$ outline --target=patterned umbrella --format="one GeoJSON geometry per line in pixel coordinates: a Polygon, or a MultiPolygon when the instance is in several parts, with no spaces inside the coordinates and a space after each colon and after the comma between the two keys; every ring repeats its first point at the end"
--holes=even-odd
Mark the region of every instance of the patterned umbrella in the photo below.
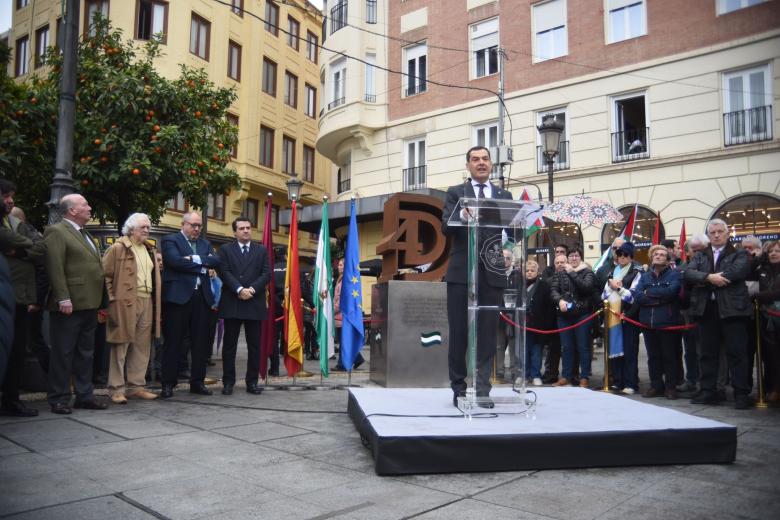
{"type": "Polygon", "coordinates": [[[606,223],[614,223],[621,222],[624,218],[622,214],[608,202],[590,197],[585,195],[575,195],[577,196],[564,197],[546,206],[543,213],[545,217],[558,222],[565,222],[576,223],[582,226],[591,225],[600,226],[606,223]]]}

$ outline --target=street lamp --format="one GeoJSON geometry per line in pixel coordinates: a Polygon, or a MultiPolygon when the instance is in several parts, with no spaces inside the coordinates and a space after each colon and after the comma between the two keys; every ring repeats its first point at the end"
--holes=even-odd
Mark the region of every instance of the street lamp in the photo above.
{"type": "Polygon", "coordinates": [[[301,190],[304,184],[302,181],[297,178],[297,174],[293,172],[294,173],[290,173],[290,179],[286,183],[288,196],[288,200],[292,202],[294,201],[296,202],[300,200],[301,190]]]}
{"type": "Polygon", "coordinates": [[[560,122],[555,114],[548,114],[542,117],[542,124],[537,128],[542,138],[542,151],[546,159],[548,178],[548,188],[549,202],[553,203],[553,171],[555,158],[559,151],[561,136],[564,130],[564,124],[560,122]]]}

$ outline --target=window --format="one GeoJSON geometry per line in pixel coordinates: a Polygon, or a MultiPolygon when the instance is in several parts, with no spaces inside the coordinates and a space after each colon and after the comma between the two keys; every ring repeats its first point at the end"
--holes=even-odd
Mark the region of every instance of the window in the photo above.
{"type": "MultiPolygon", "coordinates": [[[[239,126],[239,117],[235,115],[228,113],[226,115],[226,120],[231,124],[236,127],[236,131],[238,134],[239,126]]],[[[237,158],[237,148],[238,144],[237,144],[230,148],[230,154],[232,158],[237,158]]]]}
{"type": "Polygon", "coordinates": [[[139,0],[137,7],[136,30],[136,38],[140,40],[150,40],[152,36],[159,33],[163,33],[163,44],[167,41],[166,35],[167,31],[167,25],[168,3],[166,2],[151,0],[139,0]]]}
{"type": "Polygon", "coordinates": [[[275,36],[278,36],[279,8],[276,4],[269,0],[267,0],[265,6],[264,18],[265,20],[265,30],[269,32],[275,36]]]}
{"type": "Polygon", "coordinates": [[[471,46],[474,56],[473,77],[478,78],[485,76],[498,73],[499,18],[496,18],[470,26],[471,40],[471,46]]]}
{"type": "Polygon", "coordinates": [[[279,206],[272,204],[271,209],[271,221],[272,231],[277,232],[279,231],[279,206]]]}
{"type": "Polygon", "coordinates": [[[225,206],[226,196],[223,194],[215,195],[210,193],[207,198],[207,214],[208,218],[224,221],[225,219],[225,206]]]}
{"type": "Polygon", "coordinates": [[[297,51],[299,50],[300,23],[292,17],[288,15],[288,28],[287,41],[288,45],[297,51]]]}
{"type": "Polygon", "coordinates": [[[332,34],[347,25],[348,11],[348,4],[346,0],[337,2],[331,10],[331,28],[330,33],[332,34]]]}
{"type": "Polygon", "coordinates": [[[315,163],[315,152],[314,148],[303,144],[303,180],[307,182],[314,183],[315,163]]]}
{"type": "Polygon", "coordinates": [[[239,82],[241,78],[241,57],[242,47],[231,40],[229,40],[228,47],[228,65],[227,76],[239,82]]]}
{"type": "Polygon", "coordinates": [[[646,20],[646,0],[607,0],[608,14],[608,43],[612,43],[638,37],[647,33],[646,20]]]}
{"type": "Polygon", "coordinates": [[[375,73],[376,69],[375,65],[376,61],[376,54],[367,54],[365,58],[366,63],[365,66],[365,87],[364,100],[371,103],[376,102],[375,73]]]}
{"type": "Polygon", "coordinates": [[[166,206],[169,209],[178,212],[185,212],[188,207],[186,203],[182,192],[178,192],[174,197],[167,201],[166,206]]]}
{"type": "Polygon", "coordinates": [[[343,58],[331,65],[332,89],[332,101],[328,104],[328,109],[332,109],[345,103],[346,65],[346,59],[343,58]]]}
{"type": "MultiPolygon", "coordinates": [[[[553,116],[564,126],[564,130],[561,136],[558,152],[553,161],[553,170],[556,171],[569,168],[569,149],[567,114],[566,109],[555,109],[538,112],[536,115],[536,126],[542,125],[542,120],[547,116],[553,116]]],[[[541,135],[537,130],[537,173],[547,173],[547,161],[543,151],[543,140],[541,135]]]]}
{"type": "Polygon", "coordinates": [[[285,135],[283,136],[282,163],[282,172],[290,174],[295,173],[295,140],[285,135]]]}
{"type": "Polygon", "coordinates": [[[405,142],[405,156],[404,163],[406,167],[403,171],[403,191],[407,191],[419,189],[426,187],[425,138],[417,138],[405,142]]]}
{"type": "Polygon", "coordinates": [[[49,25],[45,25],[36,31],[35,65],[36,69],[44,64],[46,52],[50,44],[50,36],[49,25]]]}
{"type": "Polygon", "coordinates": [[[95,32],[91,25],[95,14],[99,13],[106,19],[109,15],[109,4],[108,0],[86,0],[85,8],[84,27],[84,32],[90,36],[94,36],[95,32]]]}
{"type": "Polygon", "coordinates": [[[208,61],[209,57],[210,31],[210,23],[193,12],[191,20],[190,45],[190,52],[207,61],[208,61]]]}
{"type": "Polygon", "coordinates": [[[317,104],[316,97],[316,88],[312,86],[307,83],[305,86],[305,115],[306,115],[312,118],[316,118],[316,108],[317,104]]]}
{"type": "Polygon", "coordinates": [[[243,0],[232,0],[231,5],[231,11],[235,14],[240,17],[243,17],[243,0]]]}
{"type": "Polygon", "coordinates": [[[725,146],[768,140],[773,138],[772,128],[773,124],[771,78],[768,65],[726,73],[723,75],[724,135],[725,146]]]}
{"type": "Polygon", "coordinates": [[[613,98],[613,119],[612,148],[613,162],[619,162],[645,158],[649,158],[649,135],[648,120],[646,116],[646,98],[644,94],[629,94],[629,95],[613,98]]]}
{"type": "Polygon", "coordinates": [[[754,235],[764,241],[780,239],[780,197],[776,194],[763,193],[759,194],[740,195],[730,199],[718,208],[711,218],[719,218],[728,223],[731,243],[740,242],[745,235],[754,235]]]}
{"type": "Polygon", "coordinates": [[[410,96],[427,91],[426,77],[427,79],[427,44],[424,43],[404,48],[405,71],[404,82],[406,96],[410,96]]]}
{"type": "Polygon", "coordinates": [[[716,0],[717,8],[717,14],[720,15],[724,14],[763,3],[768,0],[716,0]]]}
{"type": "Polygon", "coordinates": [[[551,0],[550,1],[532,6],[534,33],[534,62],[543,61],[568,54],[567,42],[566,11],[566,0],[551,0]]]}
{"type": "Polygon", "coordinates": [[[288,71],[285,71],[285,83],[284,102],[291,107],[296,108],[297,106],[297,91],[298,77],[288,71]]]}
{"type": "Polygon", "coordinates": [[[16,40],[15,65],[15,75],[18,77],[27,74],[29,71],[29,61],[30,57],[29,40],[29,36],[25,36],[16,40]]]}
{"type": "Polygon", "coordinates": [[[29,1],[31,0],[16,0],[16,10],[21,9],[29,5],[29,1]]]}
{"type": "Polygon", "coordinates": [[[276,96],[276,86],[277,80],[276,76],[277,72],[277,64],[267,58],[263,58],[263,76],[262,91],[274,97],[276,96]]]}
{"type": "Polygon", "coordinates": [[[269,168],[273,168],[274,150],[274,130],[265,126],[261,126],[260,131],[260,153],[259,162],[260,164],[269,168]]]}
{"type": "MultiPolygon", "coordinates": [[[[634,224],[633,235],[626,238],[634,243],[635,249],[634,259],[641,264],[649,263],[648,251],[651,246],[654,233],[658,220],[658,214],[650,208],[641,205],[637,205],[636,219],[634,224]]],[[[623,215],[623,219],[620,223],[605,224],[602,229],[601,238],[601,252],[605,251],[610,247],[612,243],[621,233],[630,215],[634,210],[635,206],[633,204],[618,208],[618,211],[623,215]]],[[[663,241],[666,237],[662,221],[659,230],[659,239],[663,241]]]]}
{"type": "Polygon", "coordinates": [[[58,17],[56,23],[56,45],[58,49],[64,49],[65,28],[64,21],[62,17],[58,17]]]}
{"type": "Polygon", "coordinates": [[[318,37],[313,33],[307,30],[307,58],[314,63],[318,63],[318,37]]]}
{"type": "MultiPolygon", "coordinates": [[[[474,128],[473,143],[474,146],[484,146],[490,149],[497,147],[499,143],[498,134],[498,122],[491,122],[475,126],[474,128]]],[[[499,172],[499,168],[497,164],[493,164],[493,166],[490,177],[492,179],[496,179],[500,177],[499,172]]]]}
{"type": "Polygon", "coordinates": [[[337,193],[342,193],[351,190],[351,168],[350,163],[346,163],[339,168],[337,174],[337,193]]]}
{"type": "Polygon", "coordinates": [[[377,0],[366,0],[366,22],[369,24],[377,24],[377,0]]]}
{"type": "Polygon", "coordinates": [[[259,212],[259,200],[252,198],[248,198],[244,201],[243,201],[241,213],[250,221],[252,227],[259,228],[259,222],[258,218],[259,212]]]}

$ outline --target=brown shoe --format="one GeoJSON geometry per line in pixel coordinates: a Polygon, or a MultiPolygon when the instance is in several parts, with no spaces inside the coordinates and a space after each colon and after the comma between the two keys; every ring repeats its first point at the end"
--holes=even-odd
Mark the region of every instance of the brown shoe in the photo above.
{"type": "Polygon", "coordinates": [[[586,378],[582,378],[579,383],[579,386],[583,388],[589,388],[589,380],[586,378]]]}
{"type": "Polygon", "coordinates": [[[153,400],[158,399],[159,395],[144,389],[142,389],[127,395],[128,398],[133,399],[153,400]]]}
{"type": "Polygon", "coordinates": [[[664,393],[664,395],[667,399],[672,400],[676,400],[678,397],[675,389],[666,389],[664,393]]]}
{"type": "Polygon", "coordinates": [[[112,403],[122,405],[127,404],[127,398],[122,394],[114,394],[110,396],[110,399],[112,403]]]}
{"type": "Polygon", "coordinates": [[[569,381],[565,378],[561,378],[556,382],[551,385],[555,387],[567,386],[569,385],[569,381]]]}
{"type": "Polygon", "coordinates": [[[648,389],[641,395],[645,398],[651,398],[660,397],[664,393],[652,387],[648,389]]]}

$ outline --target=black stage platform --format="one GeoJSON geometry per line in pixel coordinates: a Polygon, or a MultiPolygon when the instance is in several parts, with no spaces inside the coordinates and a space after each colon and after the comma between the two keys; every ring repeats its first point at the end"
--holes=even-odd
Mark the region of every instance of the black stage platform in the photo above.
{"type": "MultiPolygon", "coordinates": [[[[486,415],[466,421],[452,405],[452,392],[448,389],[408,389],[350,388],[348,412],[361,436],[366,439],[373,453],[376,474],[382,475],[430,473],[472,472],[643,465],[714,463],[731,463],[736,457],[736,427],[616,395],[579,388],[544,388],[534,389],[538,397],[535,411],[526,415],[501,415],[502,409],[478,410],[486,415]]],[[[494,388],[491,396],[513,396],[511,388],[494,388]]]]}

